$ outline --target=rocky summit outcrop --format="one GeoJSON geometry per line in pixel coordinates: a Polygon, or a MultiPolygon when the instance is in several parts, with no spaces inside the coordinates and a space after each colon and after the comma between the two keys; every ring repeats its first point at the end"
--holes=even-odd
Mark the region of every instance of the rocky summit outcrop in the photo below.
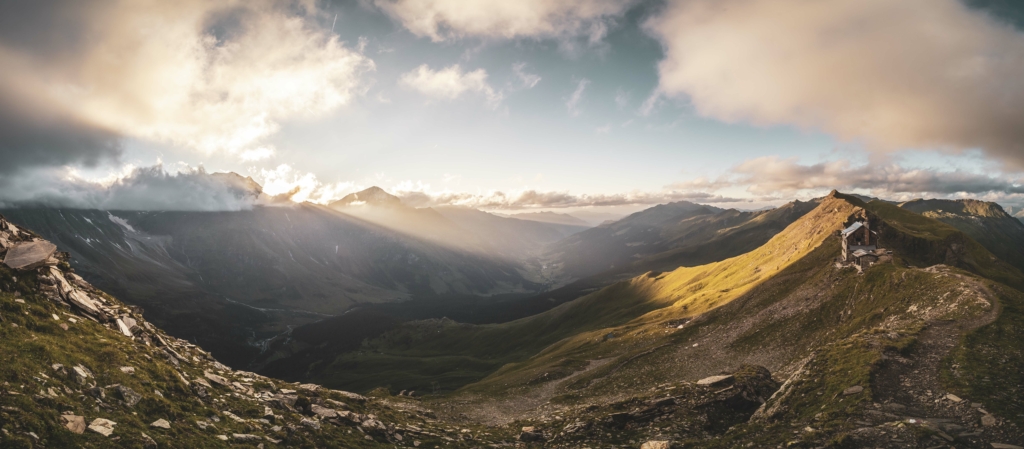
{"type": "Polygon", "coordinates": [[[29,233],[24,231],[0,215],[0,255],[4,264],[11,269],[20,270],[30,270],[45,266],[53,266],[60,262],[55,256],[57,246],[45,240],[35,238],[29,233]]]}
{"type": "Polygon", "coordinates": [[[48,265],[52,266],[58,264],[58,259],[53,257],[56,250],[56,245],[46,241],[32,241],[28,242],[21,242],[13,244],[7,252],[3,262],[9,267],[20,270],[28,270],[48,265]]]}

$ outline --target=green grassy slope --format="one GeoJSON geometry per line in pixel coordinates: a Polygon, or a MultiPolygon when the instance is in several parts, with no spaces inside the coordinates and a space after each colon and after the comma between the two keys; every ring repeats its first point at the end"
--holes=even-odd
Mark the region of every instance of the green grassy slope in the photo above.
{"type": "MultiPolygon", "coordinates": [[[[862,415],[892,387],[876,386],[886,361],[910,350],[931,326],[947,326],[961,341],[928,375],[942,379],[939,386],[974,401],[1016,426],[992,438],[996,441],[1015,441],[1024,422],[1024,400],[1018,371],[1024,363],[1023,293],[1007,284],[1020,285],[1021,274],[953,227],[886,204],[841,196],[837,200],[885,218],[882,245],[892,244],[897,259],[867,269],[864,274],[832,266],[839,249],[838,240],[829,238],[782,269],[746,288],[752,266],[719,276],[674,279],[686,290],[701,291],[711,282],[722,305],[715,308],[703,294],[654,296],[651,301],[666,301],[664,306],[619,326],[580,333],[549,346],[526,361],[509,364],[484,379],[461,390],[460,395],[476,405],[478,416],[494,416],[494,409],[511,408],[521,398],[537,398],[568,410],[586,410],[648,394],[663,385],[677,385],[748,364],[764,365],[785,379],[809,357],[811,361],[799,371],[790,393],[768,402],[770,419],[751,421],[712,441],[679,439],[696,447],[738,447],[752,441],[765,446],[783,444],[799,447],[819,447],[825,442],[852,444],[853,418],[862,415]],[[841,401],[845,388],[862,385],[865,392],[841,401]],[[787,429],[806,426],[816,429],[794,438],[787,429]],[[730,285],[738,285],[743,291],[732,297],[730,285]]],[[[836,207],[836,201],[825,201],[823,208],[836,207]]],[[[924,439],[934,430],[919,429],[924,439]]],[[[743,256],[722,264],[740,262],[743,256]]],[[[814,221],[815,212],[804,219],[814,221]]],[[[847,213],[838,206],[832,211],[847,213]]]]}
{"type": "Polygon", "coordinates": [[[504,364],[525,359],[547,346],[564,338],[624,324],[650,312],[687,299],[694,300],[684,306],[693,315],[730,301],[759,282],[772,276],[825,241],[833,230],[841,226],[855,207],[837,199],[834,209],[842,209],[846,214],[830,213],[800,220],[753,252],[721,262],[693,268],[682,268],[666,274],[652,273],[619,283],[532,317],[498,325],[475,326],[443,322],[420,323],[404,326],[368,343],[363,349],[337,358],[331,365],[311,367],[309,375],[318,381],[359,389],[390,383],[394,389],[429,388],[437,381],[441,388],[449,389],[485,375],[504,364]]]}
{"type": "MultiPolygon", "coordinates": [[[[1018,290],[997,284],[1020,285],[1022,275],[955,228],[883,202],[864,203],[856,198],[835,195],[754,252],[720,262],[661,274],[653,273],[620,283],[536,316],[501,325],[473,326],[449,322],[432,322],[406,326],[367,343],[362,350],[339,357],[333,364],[311,371],[319,381],[362,388],[383,385],[399,388],[430,389],[433,381],[448,389],[476,378],[487,377],[463,388],[460,393],[484,403],[527,396],[553,386],[548,398],[568,403],[614,400],[664,382],[699,378],[749,362],[785,371],[813,348],[826,348],[880,326],[911,339],[931,319],[964,319],[983,313],[984,306],[970,302],[972,297],[962,292],[961,278],[922,269],[935,264],[947,264],[960,275],[1003,293],[988,301],[1018,301],[1018,290]],[[832,266],[840,247],[833,235],[860,208],[883,220],[881,244],[896,251],[895,261],[870,268],[864,275],[832,266]],[[369,372],[381,373],[370,381],[369,372]]],[[[1016,318],[1010,307],[990,326],[1011,326],[1016,318]]],[[[971,370],[979,371],[1002,362],[994,356],[973,362],[971,370]]],[[[850,376],[871,376],[870,362],[859,369],[850,376]]],[[[837,377],[833,389],[860,379],[837,377]]],[[[999,341],[1017,348],[1019,344],[1002,337],[999,341]]],[[[880,358],[881,348],[870,353],[880,358]]],[[[835,357],[846,357],[845,349],[835,357]]]]}
{"type": "Polygon", "coordinates": [[[683,202],[660,205],[631,215],[616,222],[583,231],[552,245],[548,251],[548,257],[558,273],[569,279],[630,277],[648,271],[662,271],[714,262],[748,252],[756,248],[814,207],[817,203],[796,201],[771,210],[747,212],[683,202]]]}
{"type": "MultiPolygon", "coordinates": [[[[679,208],[653,208],[650,216],[641,213],[630,220],[667,227],[661,231],[675,248],[578,281],[553,291],[530,297],[462,306],[463,311],[478,309],[491,318],[480,323],[500,323],[538,314],[622,280],[627,280],[645,272],[670,270],[683,266],[694,266],[726,259],[756,249],[812,209],[816,202],[794,202],[769,211],[747,212],[727,210],[712,214],[703,214],[677,223],[679,208]]],[[[298,328],[286,339],[276,339],[262,360],[270,362],[261,372],[290,379],[302,379],[318,375],[335,356],[351,351],[365,336],[374,337],[383,330],[379,314],[367,309],[367,318],[377,322],[366,323],[363,316],[341,316],[298,328]],[[330,326],[370,330],[375,332],[324,332],[330,326]]],[[[455,359],[443,361],[406,358],[387,358],[387,367],[373,365],[385,361],[374,355],[370,363],[363,357],[350,354],[344,358],[346,367],[360,365],[364,368],[352,370],[337,370],[339,378],[332,379],[352,388],[370,388],[379,377],[362,375],[372,369],[387,373],[383,378],[392,378],[416,371],[432,372],[442,388],[451,388],[479,377],[480,373],[495,369],[495,365],[523,356],[517,350],[513,359],[489,360],[472,357],[454,365],[462,368],[450,370],[443,376],[436,375],[455,359]]],[[[533,351],[576,330],[572,325],[560,329],[535,331],[541,335],[537,343],[524,348],[526,352],[533,351]]],[[[399,330],[387,338],[405,340],[412,334],[431,333],[421,330],[399,330]]],[[[446,313],[434,317],[448,316],[462,322],[462,312],[446,313]]],[[[433,307],[438,310],[450,310],[445,305],[424,303],[424,307],[433,307]]],[[[617,321],[589,320],[595,327],[617,321]]],[[[417,382],[432,382],[427,378],[414,376],[417,382]]],[[[412,378],[395,384],[408,386],[412,378]]],[[[391,327],[395,320],[386,320],[391,327]]]]}

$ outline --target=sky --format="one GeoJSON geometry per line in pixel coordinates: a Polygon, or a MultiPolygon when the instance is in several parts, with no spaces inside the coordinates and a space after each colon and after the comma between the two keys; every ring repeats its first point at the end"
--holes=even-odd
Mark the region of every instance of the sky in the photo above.
{"type": "Polygon", "coordinates": [[[834,188],[897,200],[925,197],[988,199],[1017,211],[1024,206],[1024,6],[1008,0],[835,0],[812,2],[804,0],[522,0],[515,2],[447,0],[296,0],[204,1],[90,0],[2,3],[0,11],[0,205],[46,204],[67,207],[222,210],[252,207],[252,199],[206,175],[229,170],[254,179],[270,194],[323,204],[375,184],[418,206],[460,205],[498,211],[630,212],[665,202],[685,200],[749,210],[822,195],[834,188]]]}

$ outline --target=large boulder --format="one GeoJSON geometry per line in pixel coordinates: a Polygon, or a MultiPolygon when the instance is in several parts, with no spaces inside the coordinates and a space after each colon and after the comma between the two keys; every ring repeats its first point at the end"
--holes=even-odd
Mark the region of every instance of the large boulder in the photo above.
{"type": "Polygon", "coordinates": [[[56,265],[57,261],[52,257],[58,248],[54,244],[44,240],[38,240],[30,242],[22,242],[12,245],[8,251],[3,262],[9,267],[16,270],[29,270],[49,265],[56,265]]]}

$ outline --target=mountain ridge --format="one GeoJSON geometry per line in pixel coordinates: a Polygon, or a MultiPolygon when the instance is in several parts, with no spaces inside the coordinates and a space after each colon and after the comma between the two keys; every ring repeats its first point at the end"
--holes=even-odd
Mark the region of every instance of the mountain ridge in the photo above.
{"type": "MultiPolygon", "coordinates": [[[[473,326],[442,319],[409,323],[366,342],[360,350],[329,363],[334,371],[361,378],[367,389],[387,383],[390,390],[431,391],[431,381],[462,384],[456,392],[413,400],[377,389],[366,404],[395,424],[366,440],[344,440],[369,446],[395,445],[396,433],[412,434],[405,418],[388,410],[400,403],[436,413],[431,431],[434,435],[473,434],[473,438],[444,440],[454,445],[507,444],[515,438],[547,447],[578,447],[599,444],[632,445],[662,441],[676,446],[713,448],[786,445],[808,447],[883,447],[894,438],[924,446],[940,431],[969,448],[1024,439],[1024,411],[1017,379],[997,374],[1023,369],[1024,276],[955,227],[891,204],[833,193],[754,251],[710,264],[642,274],[533,316],[504,324],[473,326]],[[837,260],[839,243],[835,233],[857,220],[866,221],[893,258],[856,269],[837,260]],[[420,377],[401,380],[390,373],[398,367],[422,369],[420,377]]],[[[281,410],[286,420],[313,419],[334,436],[331,420],[316,414],[329,399],[342,402],[351,397],[325,390],[328,396],[306,395],[313,405],[281,410]]],[[[116,415],[131,433],[143,428],[121,411],[116,415]]],[[[18,310],[15,302],[4,292],[2,311],[18,310]]],[[[31,279],[20,278],[18,290],[31,293],[31,279]]],[[[296,443],[317,437],[298,429],[296,443]]],[[[339,383],[318,373],[329,387],[339,383]]],[[[42,427],[49,439],[58,429],[42,427]]],[[[38,327],[27,317],[17,322],[38,327]]],[[[168,389],[177,402],[179,390],[168,389]]],[[[281,381],[269,379],[277,390],[281,381]]]]}
{"type": "Polygon", "coordinates": [[[994,254],[1024,271],[1024,224],[1012,216],[996,203],[970,199],[949,200],[937,199],[918,199],[898,204],[902,208],[907,209],[950,225],[966,233],[990,250],[994,254]]]}
{"type": "MultiPolygon", "coordinates": [[[[681,268],[670,273],[651,273],[617,284],[534,317],[500,325],[472,326],[440,321],[410,325],[373,340],[360,351],[334,361],[336,369],[380,371],[385,366],[417,366],[437,370],[414,360],[445,360],[468,369],[491,369],[490,374],[454,393],[468,403],[468,415],[493,424],[514,418],[541,426],[556,426],[547,413],[565,414],[561,425],[582,419],[581,431],[555,433],[563,441],[581,441],[606,428],[599,414],[615,412],[600,405],[626,400],[653,384],[675,380],[684,366],[692,380],[746,363],[764,364],[770,360],[741,354],[775,354],[769,366],[803,382],[812,371],[831,380],[821,387],[838,395],[859,383],[868,392],[871,378],[884,365],[877,361],[842,374],[827,372],[862,357],[879,361],[889,346],[860,350],[876,333],[897,335],[901,345],[926,337],[927,323],[955,320],[993,320],[991,324],[972,327],[976,333],[1019,320],[1021,273],[995,258],[959,230],[883,202],[865,203],[856,198],[834,194],[755,252],[706,266],[681,268]],[[856,216],[875,220],[884,245],[892,248],[899,260],[866,269],[863,276],[851,268],[832,268],[839,246],[834,234],[856,216]],[[819,352],[808,360],[785,329],[805,329],[799,341],[814,342],[819,352]],[[1014,288],[1000,286],[965,270],[933,264],[945,262],[1018,285],[1014,288]],[[891,322],[880,311],[902,304],[891,322]],[[728,330],[731,337],[709,340],[705,334],[728,330]],[[931,304],[929,313],[918,314],[920,305],[907,306],[908,297],[916,304],[931,304]],[[851,304],[848,299],[864,286],[863,301],[851,304]],[[528,334],[535,340],[530,347],[520,347],[528,334]],[[919,295],[923,285],[935,295],[919,295]],[[513,357],[487,361],[502,353],[513,357]],[[942,292],[957,299],[944,302],[942,292]],[[962,292],[957,285],[976,285],[962,292]],[[1001,303],[1003,312],[993,311],[996,303],[1001,303]],[[596,406],[600,412],[581,412],[596,406]]],[[[971,396],[996,405],[1007,419],[1021,402],[997,392],[972,391],[971,396]]],[[[867,414],[872,408],[862,400],[846,404],[823,404],[831,417],[867,414]]],[[[803,419],[818,428],[811,416],[796,417],[781,402],[765,404],[774,418],[803,419]]],[[[744,426],[762,442],[776,441],[767,432],[773,426],[752,421],[744,426]]],[[[972,361],[971,370],[984,370],[1002,363],[991,355],[972,361]]],[[[844,427],[841,421],[823,421],[833,435],[844,427]]],[[[932,367],[927,382],[938,382],[942,367],[932,367]]],[[[915,398],[899,400],[923,407],[930,403],[915,398]]],[[[966,384],[953,382],[954,388],[968,391],[966,384]]],[[[892,390],[877,386],[878,394],[891,394],[892,390]]],[[[334,383],[328,376],[319,380],[334,383]]]]}

